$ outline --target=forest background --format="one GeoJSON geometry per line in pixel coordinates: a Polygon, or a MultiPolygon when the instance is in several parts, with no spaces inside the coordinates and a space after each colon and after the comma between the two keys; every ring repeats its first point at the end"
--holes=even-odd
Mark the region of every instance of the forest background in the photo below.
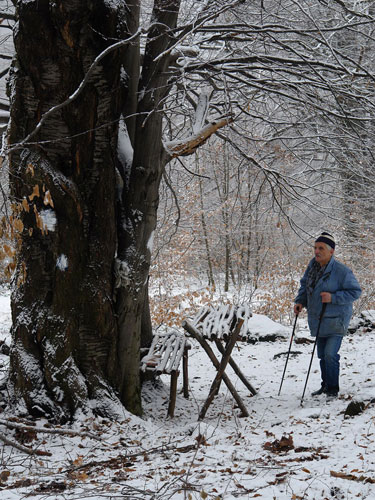
{"type": "MultiPolygon", "coordinates": [[[[285,357],[286,341],[236,346],[236,359],[259,391],[256,397],[245,396],[251,415],[242,420],[228,393],[219,392],[204,423],[196,420],[214,370],[199,346],[193,345],[189,357],[190,399],[178,398],[174,420],[165,420],[168,385],[144,383],[142,397],[143,419],[129,412],[141,414],[139,383],[140,311],[149,297],[153,332],[176,325],[204,304],[250,302],[254,310],[290,326],[293,302],[301,274],[312,255],[312,242],[323,229],[335,234],[338,258],[352,267],[364,290],[356,310],[375,309],[373,169],[375,82],[375,1],[346,0],[232,0],[150,0],[127,2],[120,0],[4,0],[0,2],[1,66],[0,113],[3,133],[1,180],[0,274],[3,287],[13,287],[10,349],[8,293],[1,297],[1,388],[3,455],[0,473],[2,497],[13,500],[31,493],[44,498],[107,498],[112,495],[130,498],[275,498],[373,498],[374,470],[372,350],[373,334],[366,325],[348,338],[342,350],[342,387],[340,397],[332,403],[308,398],[303,408],[299,399],[311,353],[306,322],[300,320],[298,353],[290,361],[282,396],[276,396],[285,357]],[[348,401],[363,403],[356,418],[345,415],[348,401]],[[130,350],[116,348],[130,339],[138,340],[130,350]],[[119,316],[122,307],[135,303],[138,308],[119,316]],[[14,60],[13,35],[18,53],[14,60]],[[16,24],[15,4],[21,19],[16,24]],[[112,272],[118,264],[116,283],[112,272]]],[[[319,384],[319,369],[311,370],[311,389],[319,384]]],[[[269,323],[261,319],[261,333],[269,333],[269,323]]]]}
{"type": "MultiPolygon", "coordinates": [[[[255,312],[263,313],[278,321],[290,322],[293,301],[301,274],[312,254],[312,241],[323,229],[333,233],[337,241],[337,257],[352,267],[363,288],[363,295],[356,305],[358,310],[375,308],[374,266],[373,148],[374,140],[374,2],[334,1],[329,5],[323,1],[301,3],[272,1],[199,2],[185,1],[179,13],[178,37],[153,57],[153,62],[168,57],[168,91],[160,97],[164,152],[169,154],[161,173],[157,227],[142,245],[152,251],[149,273],[150,307],[154,330],[163,325],[179,326],[184,318],[205,303],[251,302],[255,312]],[[207,140],[197,139],[208,126],[207,140]]],[[[20,260],[14,244],[15,233],[24,233],[26,213],[39,192],[26,196],[25,183],[18,183],[18,146],[4,137],[2,178],[3,202],[1,269],[3,283],[9,283],[18,263],[17,284],[20,280],[20,260]],[[17,151],[9,179],[20,207],[9,209],[7,156],[8,150],[17,151]]],[[[9,98],[13,99],[17,72],[13,66],[6,96],[5,85],[12,56],[12,31],[15,25],[13,5],[5,0],[2,4],[3,61],[1,106],[5,131],[8,120],[9,98]]],[[[181,2],[140,2],[141,11],[140,52],[152,44],[154,16],[181,2]]],[[[118,155],[126,167],[129,155],[129,137],[119,128],[118,155]]],[[[36,226],[42,231],[54,226],[42,210],[36,209],[36,226]]],[[[122,2],[101,2],[109,12],[121,8],[122,2]]],[[[23,13],[33,9],[34,2],[17,2],[23,13]]],[[[23,141],[20,127],[12,129],[11,138],[23,141]]],[[[123,263],[132,265],[126,242],[123,263]]],[[[55,200],[45,195],[44,202],[49,210],[55,200]]],[[[11,125],[19,119],[17,106],[13,106],[14,114],[11,125]]],[[[24,126],[31,134],[38,121],[24,126]]],[[[66,33],[61,33],[68,46],[72,42],[66,33]]],[[[27,29],[21,42],[27,45],[27,29]]],[[[159,90],[155,79],[151,92],[159,90]]],[[[18,297],[20,312],[25,303],[18,297]]],[[[51,140],[46,126],[46,143],[51,140]]],[[[48,74],[45,70],[43,77],[48,85],[48,74]]],[[[50,2],[53,10],[59,2],[50,2]]],[[[22,258],[28,258],[24,246],[22,258]]]]}

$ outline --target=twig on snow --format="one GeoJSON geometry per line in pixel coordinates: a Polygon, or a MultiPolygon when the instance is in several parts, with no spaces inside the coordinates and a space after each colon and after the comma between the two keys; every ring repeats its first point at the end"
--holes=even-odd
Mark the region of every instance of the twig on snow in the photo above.
{"type": "Polygon", "coordinates": [[[34,449],[24,446],[16,442],[11,440],[4,435],[4,434],[0,433],[0,440],[4,442],[4,443],[30,455],[51,456],[53,455],[50,452],[34,449]]]}
{"type": "Polygon", "coordinates": [[[0,419],[0,425],[3,425],[11,429],[18,429],[28,431],[32,431],[38,433],[57,434],[62,435],[73,436],[71,437],[78,436],[87,437],[100,441],[102,440],[94,434],[89,432],[75,431],[70,429],[54,428],[36,427],[29,425],[22,424],[16,423],[6,420],[0,419]]]}

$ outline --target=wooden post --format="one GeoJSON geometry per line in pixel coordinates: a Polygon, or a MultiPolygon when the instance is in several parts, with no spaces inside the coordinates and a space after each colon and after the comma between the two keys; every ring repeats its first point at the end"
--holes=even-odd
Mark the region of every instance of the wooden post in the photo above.
{"type": "Polygon", "coordinates": [[[202,408],[199,416],[199,420],[203,419],[206,413],[208,408],[212,402],[219,389],[221,381],[227,365],[229,361],[230,355],[233,349],[238,337],[243,321],[244,320],[239,319],[234,330],[230,335],[229,340],[227,344],[215,377],[212,383],[209,394],[202,408]]]}
{"type": "Polygon", "coordinates": [[[174,418],[174,414],[176,399],[177,387],[178,371],[175,370],[171,372],[170,393],[169,403],[168,410],[168,415],[170,418],[174,418]]]}
{"type": "MultiPolygon", "coordinates": [[[[214,353],[209,345],[196,328],[187,321],[184,321],[182,325],[185,330],[200,343],[203,348],[206,352],[209,357],[217,370],[221,369],[220,368],[220,364],[214,353]]],[[[239,395],[230,380],[228,376],[223,372],[221,376],[227,386],[229,390],[232,394],[238,405],[241,410],[241,416],[245,417],[249,415],[247,410],[239,395]]],[[[198,419],[202,419],[202,410],[198,419]]]]}
{"type": "MultiPolygon", "coordinates": [[[[256,390],[246,378],[238,366],[232,358],[233,357],[230,357],[229,362],[230,365],[234,371],[251,393],[251,394],[256,396],[257,392],[256,390]]],[[[224,354],[225,350],[223,346],[219,340],[215,338],[215,342],[218,349],[221,353],[222,354],[224,354]]]]}
{"type": "Polygon", "coordinates": [[[186,399],[189,399],[188,375],[188,352],[189,346],[185,345],[183,356],[183,394],[186,399]]]}

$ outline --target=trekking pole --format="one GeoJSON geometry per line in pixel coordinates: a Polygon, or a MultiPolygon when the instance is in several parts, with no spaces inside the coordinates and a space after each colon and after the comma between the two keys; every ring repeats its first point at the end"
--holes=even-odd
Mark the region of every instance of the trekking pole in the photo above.
{"type": "Polygon", "coordinates": [[[298,315],[298,312],[295,317],[295,319],[291,337],[290,342],[289,349],[287,355],[286,361],[282,377],[278,394],[279,397],[281,390],[287,366],[289,357],[291,350],[293,340],[295,332],[298,315]]]}
{"type": "Polygon", "coordinates": [[[321,323],[327,304],[328,303],[323,303],[318,325],[317,332],[314,344],[309,366],[305,384],[302,396],[300,405],[302,406],[306,389],[310,372],[314,355],[315,350],[319,334],[321,323]]]}

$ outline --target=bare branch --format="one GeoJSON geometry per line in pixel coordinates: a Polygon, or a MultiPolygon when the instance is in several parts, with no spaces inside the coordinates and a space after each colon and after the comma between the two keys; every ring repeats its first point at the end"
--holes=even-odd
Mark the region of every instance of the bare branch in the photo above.
{"type": "Polygon", "coordinates": [[[63,102],[51,108],[45,113],[42,116],[39,122],[31,133],[19,143],[14,145],[7,149],[8,154],[26,145],[39,131],[47,119],[53,114],[73,102],[81,93],[85,87],[99,62],[110,53],[128,44],[137,38],[143,33],[143,29],[138,29],[137,32],[128,38],[115,43],[108,47],[97,56],[91,65],[85,76],[75,91],[63,102]]]}
{"type": "Polygon", "coordinates": [[[220,119],[216,121],[212,122],[207,125],[197,133],[189,137],[180,140],[167,142],[164,143],[164,146],[168,154],[173,158],[180,156],[185,156],[190,155],[196,151],[196,149],[206,142],[208,138],[216,132],[221,128],[233,122],[233,117],[229,116],[220,119]]]}
{"type": "Polygon", "coordinates": [[[16,21],[16,17],[15,15],[8,12],[2,12],[4,11],[0,12],[0,19],[3,20],[9,20],[16,21]]]}
{"type": "Polygon", "coordinates": [[[0,433],[0,440],[6,444],[19,450],[29,455],[51,456],[53,455],[49,452],[47,452],[40,450],[36,450],[22,445],[16,442],[11,440],[4,435],[4,434],[0,433]]]}
{"type": "Polygon", "coordinates": [[[89,432],[75,431],[70,429],[66,429],[57,427],[49,427],[51,428],[43,427],[38,427],[27,425],[17,423],[6,420],[0,419],[0,425],[3,425],[11,429],[17,429],[27,431],[32,431],[38,433],[54,434],[72,436],[79,436],[88,437],[100,441],[100,439],[96,435],[89,432]]]}

